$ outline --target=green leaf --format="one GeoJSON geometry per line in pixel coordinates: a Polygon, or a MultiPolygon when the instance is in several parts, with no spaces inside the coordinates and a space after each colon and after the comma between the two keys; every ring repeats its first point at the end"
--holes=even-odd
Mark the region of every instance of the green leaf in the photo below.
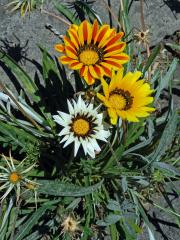
{"type": "Polygon", "coordinates": [[[57,67],[53,59],[49,53],[48,53],[46,49],[40,46],[39,47],[42,53],[43,57],[42,61],[43,63],[43,77],[45,81],[45,84],[48,86],[50,79],[49,80],[50,72],[52,72],[56,75],[59,80],[61,80],[58,72],[57,71],[57,67]]]}
{"type": "Polygon", "coordinates": [[[172,175],[176,176],[180,176],[180,171],[178,169],[171,165],[163,162],[153,162],[153,165],[152,166],[157,169],[167,172],[169,172],[170,175],[172,176],[172,175]]]}
{"type": "Polygon", "coordinates": [[[108,202],[107,207],[109,210],[116,211],[121,211],[121,207],[119,203],[119,202],[116,201],[112,199],[111,198],[108,202]]]}
{"type": "Polygon", "coordinates": [[[138,122],[140,123],[134,123],[136,124],[133,123],[129,126],[128,127],[126,138],[125,147],[127,147],[131,144],[135,142],[139,137],[140,136],[141,136],[144,131],[145,126],[144,126],[143,122],[138,122]]]}
{"type": "Polygon", "coordinates": [[[96,223],[97,225],[102,226],[108,226],[116,223],[117,222],[121,219],[122,219],[122,216],[121,215],[113,214],[112,213],[110,214],[103,220],[98,220],[96,223]]]}
{"type": "Polygon", "coordinates": [[[164,77],[162,77],[158,86],[156,90],[155,99],[155,103],[156,103],[160,95],[162,90],[166,87],[167,87],[169,82],[173,79],[173,75],[175,71],[177,66],[178,60],[177,58],[174,58],[169,68],[169,69],[164,77]]]}
{"type": "Polygon", "coordinates": [[[58,182],[47,180],[39,180],[38,183],[41,184],[39,188],[36,190],[40,193],[56,196],[71,196],[78,197],[87,195],[92,193],[100,188],[103,182],[103,180],[96,184],[91,186],[86,187],[82,187],[75,185],[67,183],[62,183],[58,181],[58,182]]]}
{"type": "Polygon", "coordinates": [[[53,209],[56,207],[52,205],[60,201],[58,200],[59,201],[55,200],[57,201],[51,201],[47,203],[49,204],[45,204],[34,212],[30,218],[29,216],[29,219],[22,225],[21,226],[19,229],[18,233],[15,235],[14,239],[19,240],[25,239],[23,238],[28,234],[35,224],[37,224],[39,220],[45,212],[45,211],[49,209],[53,209]]]}
{"type": "Polygon", "coordinates": [[[144,75],[149,68],[152,64],[155,59],[160,51],[161,48],[159,44],[158,46],[155,47],[152,52],[148,59],[146,64],[143,69],[143,77],[144,75]]]}
{"type": "Polygon", "coordinates": [[[149,156],[149,158],[151,161],[151,162],[155,161],[159,161],[162,155],[164,154],[168,147],[171,143],[174,138],[176,131],[177,125],[179,121],[179,116],[174,112],[169,119],[169,120],[164,130],[159,143],[157,147],[153,153],[149,156]]]}
{"type": "Polygon", "coordinates": [[[37,102],[39,99],[39,97],[35,96],[36,90],[37,92],[37,87],[33,80],[30,77],[13,59],[4,52],[1,49],[0,52],[0,59],[12,72],[16,77],[19,82],[23,85],[23,90],[24,88],[25,92],[29,93],[33,100],[37,102]]]}
{"type": "Polygon", "coordinates": [[[174,50],[180,51],[180,45],[172,43],[169,43],[165,44],[165,45],[173,49],[174,50]]]}
{"type": "Polygon", "coordinates": [[[137,209],[141,215],[143,220],[147,226],[150,230],[153,236],[154,236],[154,233],[153,226],[150,222],[146,213],[139,200],[137,196],[138,195],[135,191],[131,190],[130,191],[131,193],[135,204],[137,209]]]}
{"type": "Polygon", "coordinates": [[[70,22],[74,24],[78,24],[80,23],[79,19],[76,19],[74,15],[66,6],[59,2],[54,4],[56,5],[55,6],[57,10],[67,18],[70,22]]]}

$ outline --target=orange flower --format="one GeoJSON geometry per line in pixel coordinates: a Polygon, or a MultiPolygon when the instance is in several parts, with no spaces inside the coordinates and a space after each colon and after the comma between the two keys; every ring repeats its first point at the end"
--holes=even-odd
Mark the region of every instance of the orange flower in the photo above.
{"type": "Polygon", "coordinates": [[[115,29],[111,29],[109,25],[103,25],[99,27],[96,19],[92,25],[85,19],[79,26],[72,24],[68,30],[68,36],[63,36],[64,44],[59,44],[55,45],[55,49],[59,52],[63,52],[65,54],[63,56],[59,57],[59,61],[63,64],[68,64],[70,69],[79,70],[80,76],[84,78],[88,85],[93,85],[96,79],[100,79],[103,75],[111,77],[111,68],[117,70],[123,66],[121,65],[129,61],[129,56],[123,52],[126,45],[126,43],[118,40],[123,37],[124,33],[122,32],[116,33],[115,29]]]}

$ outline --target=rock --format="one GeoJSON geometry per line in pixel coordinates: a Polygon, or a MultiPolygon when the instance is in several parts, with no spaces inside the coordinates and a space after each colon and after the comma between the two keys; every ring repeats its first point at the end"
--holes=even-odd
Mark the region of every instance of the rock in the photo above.
{"type": "MultiPolygon", "coordinates": [[[[175,0],[171,1],[172,0],[154,0],[150,1],[144,0],[144,18],[146,27],[150,29],[151,38],[150,45],[154,45],[161,41],[166,35],[171,35],[180,28],[180,2],[175,0]]],[[[141,18],[140,9],[140,1],[128,1],[131,3],[129,13],[131,24],[132,30],[136,28],[140,30],[142,29],[140,18],[141,18]]],[[[94,4],[94,8],[101,17],[103,21],[109,23],[109,19],[108,10],[105,1],[96,0],[96,3],[94,4]]],[[[114,1],[109,1],[111,5],[112,12],[118,17],[119,6],[120,0],[112,0],[114,1]]],[[[118,22],[112,18],[114,25],[118,22]]]]}

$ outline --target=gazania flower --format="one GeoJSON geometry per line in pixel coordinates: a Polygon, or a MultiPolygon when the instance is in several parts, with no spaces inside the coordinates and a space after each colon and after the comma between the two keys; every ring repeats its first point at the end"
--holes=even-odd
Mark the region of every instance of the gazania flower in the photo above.
{"type": "Polygon", "coordinates": [[[73,100],[72,103],[68,100],[68,104],[69,114],[62,112],[58,111],[59,115],[54,115],[53,117],[57,123],[64,127],[59,134],[59,136],[64,136],[61,142],[65,142],[64,147],[65,147],[74,142],[74,155],[75,157],[81,144],[83,148],[85,153],[85,155],[88,154],[93,158],[95,157],[95,151],[99,152],[101,150],[96,140],[106,141],[110,134],[109,131],[104,130],[102,122],[103,114],[97,112],[97,108],[94,109],[92,103],[85,103],[83,99],[79,96],[77,103],[73,100]]]}
{"type": "Polygon", "coordinates": [[[111,29],[109,25],[103,25],[99,27],[96,19],[92,25],[85,19],[79,26],[72,24],[68,30],[68,36],[64,36],[64,45],[60,44],[55,45],[55,49],[60,52],[65,53],[59,59],[62,64],[68,64],[70,69],[76,70],[80,70],[80,75],[84,78],[88,85],[92,85],[95,81],[97,79],[104,75],[111,77],[111,69],[113,68],[117,70],[123,66],[121,65],[129,61],[129,58],[127,54],[123,53],[123,51],[126,45],[125,42],[119,41],[125,33],[121,32],[117,33],[114,28],[111,29]]]}
{"type": "Polygon", "coordinates": [[[116,124],[119,116],[124,120],[126,119],[131,122],[138,122],[140,117],[147,117],[151,112],[155,110],[154,108],[146,106],[153,102],[153,98],[149,95],[154,91],[150,89],[150,85],[143,80],[137,80],[141,77],[141,72],[137,71],[133,73],[129,71],[123,78],[123,68],[117,72],[116,75],[114,71],[110,84],[108,85],[106,81],[102,78],[102,82],[103,90],[105,97],[97,92],[97,96],[103,103],[107,108],[110,119],[112,124],[116,124]]]}
{"type": "Polygon", "coordinates": [[[36,185],[38,184],[26,178],[27,173],[34,167],[34,165],[22,170],[22,167],[23,161],[18,165],[16,166],[14,165],[12,155],[11,157],[11,153],[9,159],[7,159],[7,157],[3,155],[3,160],[5,161],[6,165],[6,167],[0,166],[0,192],[5,189],[6,189],[6,191],[0,199],[1,201],[7,197],[10,192],[14,189],[16,193],[16,198],[18,202],[21,192],[21,187],[25,187],[27,184],[31,184],[36,185]]]}

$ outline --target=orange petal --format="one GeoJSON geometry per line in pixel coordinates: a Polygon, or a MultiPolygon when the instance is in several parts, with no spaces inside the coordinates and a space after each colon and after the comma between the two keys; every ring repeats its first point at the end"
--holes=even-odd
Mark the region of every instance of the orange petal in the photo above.
{"type": "Polygon", "coordinates": [[[58,58],[61,63],[64,64],[68,64],[72,63],[73,59],[68,57],[64,55],[58,58]]]}
{"type": "Polygon", "coordinates": [[[92,78],[97,78],[98,80],[99,77],[96,72],[94,68],[95,67],[91,65],[89,66],[89,70],[90,74],[94,77],[92,78]]]}
{"type": "Polygon", "coordinates": [[[73,59],[78,59],[77,54],[75,50],[69,46],[67,46],[65,47],[65,51],[67,55],[67,56],[73,59]]]}
{"type": "Polygon", "coordinates": [[[99,65],[95,65],[93,66],[95,71],[98,76],[103,76],[103,71],[102,67],[98,66],[99,65]]]}
{"type": "Polygon", "coordinates": [[[111,77],[112,75],[112,74],[111,70],[112,66],[107,66],[109,65],[104,62],[101,62],[100,64],[102,67],[104,71],[104,74],[107,76],[111,77]]]}
{"type": "Polygon", "coordinates": [[[84,42],[87,42],[89,44],[91,41],[92,35],[92,31],[91,26],[87,20],[86,19],[83,23],[83,34],[84,42]]]}
{"type": "Polygon", "coordinates": [[[108,47],[109,47],[115,43],[121,38],[123,37],[124,33],[122,32],[120,32],[118,33],[107,41],[105,45],[108,47]]]}
{"type": "Polygon", "coordinates": [[[56,44],[54,47],[55,50],[59,52],[63,52],[64,50],[64,45],[60,44],[56,44]]]}
{"type": "Polygon", "coordinates": [[[73,50],[74,48],[74,52],[76,50],[76,46],[74,44],[69,38],[65,36],[64,39],[65,46],[68,46],[72,48],[73,50]]]}
{"type": "Polygon", "coordinates": [[[98,32],[98,22],[96,18],[95,20],[92,27],[92,40],[94,40],[98,32]]]}
{"type": "Polygon", "coordinates": [[[84,78],[88,85],[90,85],[94,84],[95,80],[92,76],[89,71],[88,71],[86,75],[85,74],[84,78]]]}
{"type": "MultiPolygon", "coordinates": [[[[109,57],[111,58],[107,57],[107,59],[115,59],[113,60],[117,59],[115,60],[129,61],[129,59],[130,59],[128,55],[124,53],[122,53],[115,55],[109,57]]],[[[106,58],[105,59],[106,61],[106,58]]]]}
{"type": "Polygon", "coordinates": [[[112,46],[105,49],[105,52],[104,57],[109,57],[109,56],[117,54],[122,52],[124,49],[126,45],[125,43],[121,42],[122,43],[117,43],[113,45],[112,46]]]}
{"type": "Polygon", "coordinates": [[[81,69],[80,70],[80,76],[82,77],[86,75],[87,75],[88,70],[88,66],[83,65],[81,69]]]}
{"type": "Polygon", "coordinates": [[[78,62],[74,62],[69,65],[69,69],[70,68],[74,70],[78,70],[82,68],[83,66],[83,64],[77,61],[78,62]]]}
{"type": "Polygon", "coordinates": [[[109,60],[105,60],[104,62],[112,66],[113,69],[114,67],[119,69],[120,68],[123,66],[119,63],[115,61],[111,60],[107,59],[109,60]]]}
{"type": "Polygon", "coordinates": [[[94,44],[95,43],[97,42],[98,43],[100,43],[100,42],[108,30],[109,29],[109,25],[103,25],[100,29],[94,40],[94,44]]]}
{"type": "Polygon", "coordinates": [[[73,42],[76,47],[76,49],[79,49],[79,45],[80,45],[78,38],[77,32],[74,30],[72,29],[68,31],[71,41],[73,42]]]}
{"type": "Polygon", "coordinates": [[[88,35],[87,24],[87,20],[83,21],[82,27],[83,29],[83,35],[84,41],[87,41],[88,35]]]}

